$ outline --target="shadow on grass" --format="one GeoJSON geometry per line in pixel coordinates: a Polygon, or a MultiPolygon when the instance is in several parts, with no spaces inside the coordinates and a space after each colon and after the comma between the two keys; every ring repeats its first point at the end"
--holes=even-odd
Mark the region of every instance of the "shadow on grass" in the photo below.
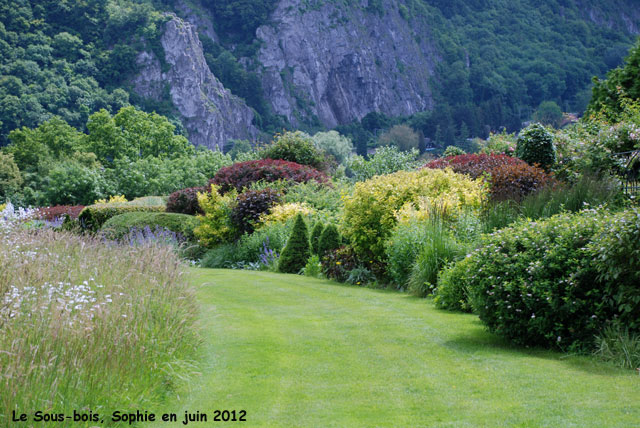
{"type": "Polygon", "coordinates": [[[487,356],[492,354],[499,355],[507,355],[513,358],[535,358],[544,360],[561,362],[571,368],[579,370],[592,375],[611,377],[612,376],[626,376],[635,375],[635,371],[622,369],[600,361],[588,354],[572,354],[537,347],[529,348],[512,344],[505,339],[485,330],[481,323],[478,319],[479,329],[472,331],[466,332],[446,341],[441,345],[457,352],[473,355],[480,355],[487,356]]]}

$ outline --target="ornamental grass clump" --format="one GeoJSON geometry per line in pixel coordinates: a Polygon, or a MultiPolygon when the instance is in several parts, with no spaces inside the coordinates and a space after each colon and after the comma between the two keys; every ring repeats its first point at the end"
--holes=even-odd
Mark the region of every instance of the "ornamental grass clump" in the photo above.
{"type": "Polygon", "coordinates": [[[292,273],[297,274],[304,268],[311,254],[310,250],[308,230],[302,215],[298,214],[295,221],[290,237],[279,259],[278,270],[284,273],[292,273]]]}
{"type": "Polygon", "coordinates": [[[107,416],[117,409],[156,409],[172,391],[194,372],[194,352],[199,342],[194,326],[196,308],[193,294],[185,279],[185,269],[170,246],[149,242],[134,246],[107,243],[95,237],[80,236],[43,229],[36,232],[17,228],[3,228],[0,232],[0,348],[0,413],[8,418],[13,410],[30,411],[40,410],[72,416],[74,410],[91,409],[105,416],[105,425],[112,425],[107,416]]]}

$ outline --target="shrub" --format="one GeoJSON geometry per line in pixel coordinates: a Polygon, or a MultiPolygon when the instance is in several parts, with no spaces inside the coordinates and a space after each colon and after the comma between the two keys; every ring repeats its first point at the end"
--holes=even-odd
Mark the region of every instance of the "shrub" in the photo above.
{"type": "Polygon", "coordinates": [[[284,223],[300,214],[307,217],[314,211],[304,203],[286,203],[284,204],[272,206],[270,210],[262,214],[259,220],[261,226],[276,223],[284,223]]]}
{"type": "Polygon", "coordinates": [[[264,159],[237,163],[219,170],[210,182],[219,186],[222,192],[227,192],[234,188],[239,191],[253,183],[260,181],[271,182],[282,180],[298,183],[313,181],[323,184],[328,182],[327,176],[323,173],[315,169],[308,166],[282,160],[264,159]]]}
{"type": "Polygon", "coordinates": [[[359,266],[358,258],[353,248],[349,246],[343,246],[330,252],[321,259],[322,269],[323,274],[328,278],[333,279],[339,282],[347,282],[350,272],[359,266]]]}
{"type": "Polygon", "coordinates": [[[492,154],[512,156],[515,154],[516,141],[517,141],[515,134],[508,134],[504,131],[499,134],[490,134],[489,138],[484,142],[480,152],[484,154],[492,154]]]}
{"type": "Polygon", "coordinates": [[[336,226],[331,224],[325,228],[320,236],[318,243],[318,254],[321,258],[329,252],[334,250],[340,247],[341,241],[341,237],[336,226]]]}
{"type": "Polygon", "coordinates": [[[474,179],[483,177],[488,173],[490,174],[492,169],[498,166],[507,165],[526,164],[522,160],[505,155],[487,154],[465,154],[455,156],[447,157],[434,160],[426,164],[424,168],[440,169],[451,168],[454,172],[467,175],[474,179]]]}
{"type": "Polygon", "coordinates": [[[200,265],[205,268],[229,268],[237,262],[237,248],[235,244],[230,243],[226,243],[214,247],[206,252],[201,260],[200,265]]]}
{"type": "Polygon", "coordinates": [[[73,161],[66,161],[58,164],[51,169],[48,178],[48,185],[44,192],[47,199],[51,204],[70,205],[89,204],[93,201],[111,193],[109,184],[99,169],[93,169],[73,161]]]}
{"type": "Polygon", "coordinates": [[[402,152],[395,147],[389,146],[385,146],[377,149],[375,154],[368,160],[358,155],[351,156],[347,163],[348,170],[355,181],[364,181],[372,178],[375,176],[389,174],[403,170],[413,170],[418,166],[417,159],[419,154],[418,150],[412,150],[408,152],[402,152]]]}
{"type": "Polygon", "coordinates": [[[234,202],[231,212],[231,221],[240,233],[252,233],[258,223],[263,215],[268,213],[272,206],[280,200],[281,194],[275,190],[267,188],[262,190],[256,191],[249,190],[239,195],[234,202]]]}
{"type": "Polygon", "coordinates": [[[490,185],[490,197],[495,200],[514,199],[519,199],[531,192],[539,189],[552,182],[552,178],[539,168],[529,165],[522,160],[505,155],[483,154],[468,154],[434,160],[425,165],[425,168],[451,168],[454,172],[464,174],[474,178],[484,178],[490,185]]]}
{"type": "Polygon", "coordinates": [[[19,191],[24,181],[19,169],[14,160],[13,154],[9,153],[5,154],[0,151],[0,201],[6,200],[19,191]]]}
{"type": "Polygon", "coordinates": [[[210,248],[218,244],[225,243],[233,237],[234,231],[230,218],[231,210],[231,204],[235,199],[235,191],[231,192],[224,196],[219,194],[218,189],[215,185],[211,185],[211,192],[198,193],[198,201],[199,205],[204,212],[204,215],[198,217],[200,221],[199,226],[195,228],[194,233],[196,237],[203,246],[210,248]]]}
{"type": "Polygon", "coordinates": [[[317,278],[321,275],[322,268],[319,257],[315,255],[310,256],[306,264],[303,269],[303,274],[310,277],[317,278]]]}
{"type": "Polygon", "coordinates": [[[604,229],[599,232],[588,246],[588,250],[592,258],[593,264],[597,272],[597,278],[604,286],[603,292],[611,302],[615,304],[618,322],[636,332],[640,332],[640,209],[634,208],[622,212],[614,216],[604,229]]]}
{"type": "Polygon", "coordinates": [[[93,204],[100,204],[119,203],[124,203],[128,202],[124,195],[113,195],[108,198],[100,199],[99,199],[93,202],[93,204]]]}
{"type": "Polygon", "coordinates": [[[182,189],[171,194],[168,199],[166,209],[167,212],[187,214],[191,215],[204,214],[198,203],[198,193],[204,193],[210,190],[208,187],[194,187],[190,188],[182,189]]]}
{"type": "Polygon", "coordinates": [[[556,153],[552,134],[542,125],[538,123],[534,123],[521,131],[518,137],[516,149],[516,156],[531,165],[537,165],[546,170],[548,170],[556,161],[556,153]]]}
{"type": "Polygon", "coordinates": [[[319,240],[322,233],[324,229],[324,224],[321,222],[317,222],[314,226],[311,233],[310,240],[311,250],[313,254],[319,254],[319,240]]]}
{"type": "Polygon", "coordinates": [[[326,161],[324,153],[316,148],[312,138],[306,133],[299,131],[294,132],[286,132],[282,134],[276,134],[272,143],[260,151],[260,158],[267,159],[282,160],[308,166],[318,170],[326,170],[326,161]]]}
{"type": "Polygon", "coordinates": [[[358,256],[364,260],[381,261],[385,259],[384,244],[390,235],[397,222],[396,213],[404,207],[416,205],[421,201],[423,206],[443,206],[451,215],[466,207],[479,207],[484,197],[485,191],[480,183],[450,171],[431,169],[423,169],[415,172],[402,171],[390,175],[377,177],[362,183],[357,183],[353,195],[345,198],[343,225],[344,234],[351,242],[358,256]]]}
{"type": "Polygon", "coordinates": [[[586,210],[577,214],[561,214],[542,221],[518,224],[485,237],[482,246],[471,254],[459,276],[463,279],[463,286],[469,289],[473,307],[490,329],[518,344],[581,348],[592,344],[594,335],[611,321],[615,320],[637,332],[640,325],[640,299],[638,295],[638,273],[640,269],[637,247],[637,238],[640,225],[637,209],[614,215],[602,210],[586,210]]]}
{"type": "Polygon", "coordinates": [[[454,311],[471,312],[472,309],[469,298],[469,292],[468,288],[470,271],[467,265],[471,262],[471,258],[465,258],[455,263],[451,263],[438,273],[436,294],[434,300],[436,307],[447,310],[454,311]]]}
{"type": "Polygon", "coordinates": [[[199,222],[196,217],[184,214],[172,213],[142,212],[131,212],[118,215],[111,218],[104,223],[100,230],[103,235],[110,239],[120,239],[124,237],[129,233],[131,229],[143,229],[149,227],[152,231],[157,228],[161,228],[172,231],[189,240],[194,240],[194,229],[198,226],[199,222]]]}
{"type": "Polygon", "coordinates": [[[411,270],[420,251],[421,246],[425,239],[424,229],[422,222],[412,221],[406,223],[400,224],[394,229],[385,245],[385,251],[388,262],[387,271],[390,278],[396,286],[396,288],[406,288],[411,270]]]}
{"type": "Polygon", "coordinates": [[[278,270],[284,273],[299,273],[306,263],[310,256],[309,237],[306,223],[301,215],[297,215],[291,234],[283,251],[279,259],[278,270]]]}
{"type": "Polygon", "coordinates": [[[531,193],[541,189],[553,183],[553,179],[541,169],[537,167],[524,164],[516,165],[504,165],[495,167],[491,170],[490,187],[490,195],[493,200],[499,200],[510,199],[519,200],[531,193]]]}
{"type": "Polygon", "coordinates": [[[133,201],[130,202],[124,203],[96,204],[85,207],[79,215],[78,220],[84,229],[94,232],[98,231],[107,220],[117,215],[132,212],[165,212],[165,205],[152,205],[148,206],[138,204],[133,201]]]}
{"type": "Polygon", "coordinates": [[[236,260],[251,263],[259,262],[266,249],[271,250],[279,255],[286,244],[291,231],[291,228],[294,218],[289,223],[277,223],[262,227],[251,234],[245,234],[237,241],[236,260]]]}
{"type": "Polygon", "coordinates": [[[462,155],[466,154],[466,152],[462,149],[456,146],[447,146],[443,154],[443,157],[448,157],[462,155]]]}
{"type": "Polygon", "coordinates": [[[80,205],[73,206],[65,205],[60,205],[56,206],[39,208],[36,216],[38,219],[47,220],[51,221],[64,216],[67,215],[72,219],[77,219],[79,215],[84,208],[84,206],[80,205]]]}

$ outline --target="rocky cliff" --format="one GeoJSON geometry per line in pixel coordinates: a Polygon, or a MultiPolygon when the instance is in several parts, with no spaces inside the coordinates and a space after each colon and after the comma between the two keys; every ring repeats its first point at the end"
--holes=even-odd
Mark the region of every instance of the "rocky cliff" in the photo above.
{"type": "Polygon", "coordinates": [[[158,100],[162,99],[167,89],[174,105],[182,117],[183,122],[189,133],[189,139],[193,144],[206,146],[212,149],[222,149],[229,139],[254,139],[259,132],[252,124],[254,115],[251,109],[239,98],[232,95],[211,72],[205,61],[200,41],[193,25],[174,15],[170,15],[171,19],[167,23],[161,40],[165,63],[164,70],[159,58],[150,50],[139,53],[137,60],[141,71],[133,81],[136,92],[142,96],[158,100]]]}
{"type": "Polygon", "coordinates": [[[271,22],[257,29],[257,37],[263,43],[257,58],[262,67],[262,78],[265,96],[271,103],[276,113],[284,115],[295,125],[301,120],[317,116],[322,124],[329,127],[359,119],[373,110],[394,116],[407,115],[430,108],[433,104],[429,82],[439,57],[429,35],[429,28],[412,28],[398,10],[398,2],[389,0],[381,1],[385,14],[372,13],[366,9],[368,1],[353,2],[346,6],[344,2],[296,0],[281,0],[271,18],[271,22]]]}

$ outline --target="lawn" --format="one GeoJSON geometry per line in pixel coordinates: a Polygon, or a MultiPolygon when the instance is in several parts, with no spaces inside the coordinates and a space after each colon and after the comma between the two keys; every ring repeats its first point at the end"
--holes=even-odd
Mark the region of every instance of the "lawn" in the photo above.
{"type": "MultiPolygon", "coordinates": [[[[488,426],[551,427],[595,427],[612,426],[627,427],[640,425],[640,377],[634,372],[616,369],[586,357],[570,356],[554,352],[513,347],[486,331],[475,316],[437,310],[430,301],[396,293],[354,287],[298,276],[256,272],[196,269],[191,272],[201,307],[201,325],[204,342],[202,375],[194,378],[189,389],[181,392],[179,401],[163,410],[176,412],[180,422],[185,410],[205,412],[211,418],[214,410],[247,410],[246,420],[241,426],[351,427],[488,426]]],[[[185,426],[160,422],[156,427],[185,426]]],[[[208,425],[194,422],[192,426],[212,426],[210,418],[208,425]]]]}

